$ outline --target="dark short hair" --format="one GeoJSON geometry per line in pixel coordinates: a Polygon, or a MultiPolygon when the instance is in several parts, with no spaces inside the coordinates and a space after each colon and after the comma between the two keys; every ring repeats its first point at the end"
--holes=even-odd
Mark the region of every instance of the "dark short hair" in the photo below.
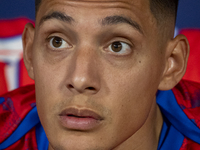
{"type": "Polygon", "coordinates": [[[172,17],[173,17],[175,22],[176,19],[178,6],[178,4],[179,0],[150,0],[150,9],[152,13],[159,23],[160,22],[161,22],[168,19],[165,18],[172,17]]]}
{"type": "MultiPolygon", "coordinates": [[[[174,17],[175,20],[176,18],[178,3],[179,0],[149,0],[150,2],[150,9],[152,13],[157,20],[159,22],[163,22],[161,21],[167,18],[165,17],[174,17]]],[[[42,0],[35,0],[35,5],[36,15],[42,0]]]]}
{"type": "Polygon", "coordinates": [[[41,0],[35,0],[35,11],[37,15],[37,12],[41,3],[41,0]]]}

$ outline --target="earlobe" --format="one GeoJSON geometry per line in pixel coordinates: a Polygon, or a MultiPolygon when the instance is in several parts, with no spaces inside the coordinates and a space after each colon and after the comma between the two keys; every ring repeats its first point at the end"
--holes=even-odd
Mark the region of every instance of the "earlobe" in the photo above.
{"type": "Polygon", "coordinates": [[[187,38],[183,35],[178,35],[177,37],[170,41],[166,50],[166,61],[164,73],[163,72],[163,77],[159,85],[158,89],[161,90],[169,90],[173,88],[182,78],[185,73],[186,70],[189,53],[189,44],[187,38]]]}
{"type": "Polygon", "coordinates": [[[22,37],[23,47],[23,57],[24,63],[28,72],[29,77],[32,79],[34,79],[33,67],[32,62],[32,51],[33,47],[34,35],[35,29],[31,23],[30,23],[26,24],[26,25],[24,29],[22,37]]]}

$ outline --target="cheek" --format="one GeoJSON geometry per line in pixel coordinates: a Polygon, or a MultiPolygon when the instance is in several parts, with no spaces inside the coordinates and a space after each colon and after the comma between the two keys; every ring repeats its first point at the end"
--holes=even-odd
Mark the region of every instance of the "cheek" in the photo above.
{"type": "Polygon", "coordinates": [[[130,70],[121,74],[122,75],[118,74],[118,77],[110,77],[110,80],[107,82],[110,87],[109,86],[110,92],[110,99],[106,100],[107,104],[106,105],[107,108],[111,109],[113,122],[113,126],[116,126],[112,129],[114,133],[111,134],[116,134],[120,135],[121,139],[126,138],[130,136],[139,130],[143,125],[147,119],[150,112],[152,106],[155,101],[155,96],[157,89],[156,85],[152,87],[152,83],[155,82],[156,77],[153,80],[151,76],[154,74],[150,69],[145,69],[146,70],[145,72],[139,71],[132,71],[130,70]]]}
{"type": "MultiPolygon", "coordinates": [[[[67,66],[61,66],[59,63],[55,64],[50,64],[48,58],[43,57],[41,52],[41,54],[36,56],[37,57],[34,61],[34,67],[33,65],[34,70],[34,74],[35,80],[36,88],[38,91],[38,96],[47,97],[54,95],[55,97],[59,95],[58,91],[61,85],[61,83],[64,84],[63,77],[67,69],[67,66]]],[[[45,98],[44,100],[46,100],[45,98]]]]}
{"type": "Polygon", "coordinates": [[[61,77],[62,73],[59,72],[54,70],[53,67],[50,66],[41,61],[38,60],[38,62],[34,67],[35,76],[36,102],[37,107],[39,116],[41,121],[42,121],[43,126],[44,126],[50,122],[47,121],[52,120],[47,118],[52,115],[52,112],[50,110],[57,102],[58,104],[60,99],[61,101],[61,96],[62,96],[61,92],[59,89],[59,85],[61,82],[61,77]]]}

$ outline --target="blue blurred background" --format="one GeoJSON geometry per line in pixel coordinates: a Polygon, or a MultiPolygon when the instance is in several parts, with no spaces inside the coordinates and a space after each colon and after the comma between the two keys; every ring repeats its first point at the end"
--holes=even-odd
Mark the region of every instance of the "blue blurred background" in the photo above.
{"type": "MultiPolygon", "coordinates": [[[[25,16],[26,17],[34,21],[35,17],[34,0],[0,0],[0,19],[7,19],[25,16]]],[[[178,11],[177,24],[176,23],[177,28],[181,29],[184,28],[200,28],[200,0],[180,0],[179,5],[178,11]]]]}

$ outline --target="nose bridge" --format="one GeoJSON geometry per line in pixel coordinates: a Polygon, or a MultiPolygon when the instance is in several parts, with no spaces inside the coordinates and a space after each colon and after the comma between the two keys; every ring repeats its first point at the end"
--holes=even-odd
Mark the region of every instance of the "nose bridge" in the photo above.
{"type": "Polygon", "coordinates": [[[85,49],[78,50],[75,55],[76,59],[75,57],[75,69],[74,74],[77,78],[79,76],[81,78],[88,78],[90,74],[94,71],[93,68],[95,64],[94,57],[94,52],[91,52],[93,51],[87,48],[83,48],[85,49]]]}
{"type": "Polygon", "coordinates": [[[72,66],[73,68],[70,77],[70,81],[68,84],[68,88],[72,91],[81,93],[85,92],[90,93],[97,93],[100,87],[100,81],[97,63],[97,55],[94,49],[90,48],[92,47],[88,45],[84,45],[77,49],[73,57],[72,66]]]}

